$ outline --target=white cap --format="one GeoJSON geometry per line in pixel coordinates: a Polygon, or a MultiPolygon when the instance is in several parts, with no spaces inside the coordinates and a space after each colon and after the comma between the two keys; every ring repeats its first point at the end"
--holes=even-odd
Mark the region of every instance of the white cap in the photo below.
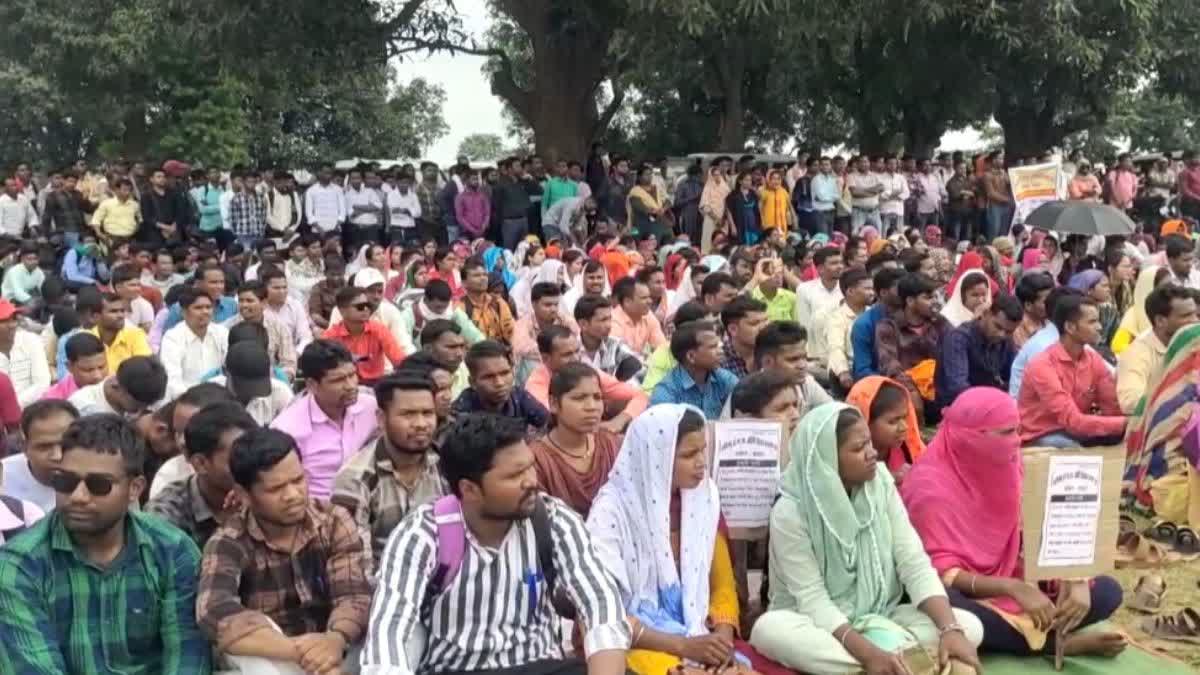
{"type": "Polygon", "coordinates": [[[385,284],[385,279],[382,273],[378,269],[371,267],[366,267],[357,272],[354,279],[354,287],[359,288],[368,288],[375,285],[381,285],[385,284]]]}

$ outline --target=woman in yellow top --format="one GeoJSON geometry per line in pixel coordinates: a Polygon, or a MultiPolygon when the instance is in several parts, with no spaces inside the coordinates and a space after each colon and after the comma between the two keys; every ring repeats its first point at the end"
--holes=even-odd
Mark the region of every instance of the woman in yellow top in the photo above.
{"type": "Polygon", "coordinates": [[[1166,266],[1146,266],[1139,274],[1134,288],[1132,302],[1124,314],[1110,345],[1115,356],[1119,355],[1141,334],[1151,329],[1152,325],[1145,310],[1145,300],[1155,288],[1170,277],[1169,270],[1166,266]]]}
{"type": "Polygon", "coordinates": [[[617,581],[632,627],[633,640],[626,665],[638,675],[663,675],[682,663],[702,667],[720,667],[735,660],[734,639],[739,618],[737,596],[727,539],[720,530],[720,511],[716,487],[708,472],[704,418],[700,411],[687,405],[667,404],[654,406],[635,419],[627,431],[618,459],[592,504],[587,523],[594,545],[617,581]]]}
{"type": "Polygon", "coordinates": [[[771,228],[778,228],[782,233],[786,234],[793,217],[791,208],[789,191],[782,185],[782,173],[776,170],[770,172],[767,176],[766,184],[760,191],[760,211],[762,222],[762,228],[764,232],[771,228]]]}

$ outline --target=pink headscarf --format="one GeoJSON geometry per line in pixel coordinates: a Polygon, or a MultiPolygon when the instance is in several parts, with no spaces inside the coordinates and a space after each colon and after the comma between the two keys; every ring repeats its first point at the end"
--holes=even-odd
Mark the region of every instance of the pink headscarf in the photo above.
{"type": "MultiPolygon", "coordinates": [[[[916,462],[899,489],[913,525],[920,536],[935,568],[940,575],[957,568],[970,573],[1003,578],[1018,578],[1022,575],[1021,556],[1021,498],[1023,474],[1019,435],[1015,432],[1019,419],[1016,403],[1006,392],[991,387],[974,387],[963,392],[943,414],[941,426],[920,461],[916,462]],[[997,430],[1014,430],[1010,435],[994,435],[997,430]]],[[[1002,610],[1020,614],[1022,608],[1009,598],[993,598],[993,602],[1002,610]]]]}

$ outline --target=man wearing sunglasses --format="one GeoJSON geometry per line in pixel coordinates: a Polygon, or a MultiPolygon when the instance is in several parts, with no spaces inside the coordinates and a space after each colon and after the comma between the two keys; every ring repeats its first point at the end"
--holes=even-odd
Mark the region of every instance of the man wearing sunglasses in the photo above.
{"type": "Polygon", "coordinates": [[[374,306],[360,287],[343,287],[335,296],[342,319],[326,330],[324,338],[343,344],[355,357],[359,379],[363,385],[372,386],[389,371],[384,359],[396,368],[404,358],[404,352],[395,338],[383,324],[371,318],[374,306]]]}
{"type": "Polygon", "coordinates": [[[141,472],[146,448],[131,423],[113,414],[101,414],[76,420],[62,436],[62,459],[50,478],[57,502],[57,510],[0,548],[0,650],[0,672],[88,673],[111,672],[207,673],[210,669],[210,645],[197,627],[194,609],[201,554],[189,536],[163,520],[128,508],[146,486],[141,472]]]}

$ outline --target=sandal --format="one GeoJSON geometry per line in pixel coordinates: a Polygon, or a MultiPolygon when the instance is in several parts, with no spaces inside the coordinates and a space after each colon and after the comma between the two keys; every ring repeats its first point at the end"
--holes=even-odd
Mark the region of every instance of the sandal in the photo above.
{"type": "Polygon", "coordinates": [[[1161,610],[1163,601],[1167,588],[1165,580],[1160,575],[1147,575],[1139,578],[1134,589],[1132,598],[1127,604],[1127,608],[1149,614],[1156,614],[1161,610]]]}
{"type": "Polygon", "coordinates": [[[1174,544],[1178,528],[1174,523],[1167,521],[1160,521],[1144,531],[1142,535],[1157,542],[1169,545],[1174,544]]]}
{"type": "Polygon", "coordinates": [[[1115,565],[1118,569],[1125,568],[1145,569],[1159,567],[1173,560],[1173,555],[1164,547],[1134,532],[1128,532],[1118,537],[1117,552],[1115,559],[1115,565]]]}
{"type": "Polygon", "coordinates": [[[1141,628],[1153,639],[1183,642],[1194,644],[1200,644],[1200,615],[1194,610],[1189,608],[1183,610],[1175,616],[1161,617],[1149,617],[1142,622],[1141,628]]]}
{"type": "Polygon", "coordinates": [[[1185,556],[1192,556],[1200,553],[1200,540],[1192,529],[1185,527],[1181,527],[1177,529],[1174,542],[1173,542],[1175,551],[1185,556]]]}

